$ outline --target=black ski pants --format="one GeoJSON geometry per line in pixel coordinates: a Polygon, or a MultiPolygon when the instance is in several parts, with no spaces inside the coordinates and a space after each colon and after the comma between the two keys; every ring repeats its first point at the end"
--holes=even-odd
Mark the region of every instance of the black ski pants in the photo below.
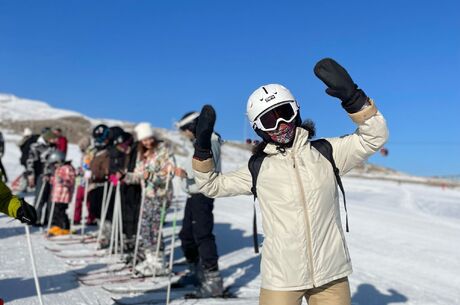
{"type": "MultiPolygon", "coordinates": [[[[102,215],[102,203],[104,195],[104,186],[97,186],[88,193],[88,199],[90,203],[90,210],[92,215],[97,219],[101,219],[102,215]]],[[[116,188],[115,185],[112,189],[112,193],[110,198],[109,205],[106,217],[106,221],[107,220],[111,221],[113,215],[115,196],[116,188]]],[[[108,191],[110,187],[108,187],[107,190],[108,191]]]]}
{"type": "Polygon", "coordinates": [[[136,236],[137,232],[138,223],[140,208],[142,194],[141,185],[122,185],[121,188],[122,212],[123,218],[123,230],[128,238],[133,238],[136,236]]]}
{"type": "Polygon", "coordinates": [[[178,237],[181,239],[183,253],[188,263],[200,263],[205,270],[210,269],[216,269],[218,265],[218,259],[217,248],[214,235],[212,234],[214,224],[213,213],[214,199],[206,197],[202,194],[194,194],[188,198],[186,202],[182,227],[178,237]]]}
{"type": "Polygon", "coordinates": [[[35,191],[35,195],[34,206],[37,212],[37,222],[46,225],[48,221],[49,210],[48,203],[51,191],[51,187],[49,182],[48,177],[42,174],[38,177],[36,186],[35,191]],[[41,223],[42,221],[43,219],[43,223],[41,223]]]}
{"type": "Polygon", "coordinates": [[[68,209],[68,204],[64,203],[55,203],[55,205],[53,214],[52,223],[51,224],[59,227],[62,229],[66,229],[66,230],[70,229],[70,222],[68,217],[66,213],[67,207],[68,209]]]}

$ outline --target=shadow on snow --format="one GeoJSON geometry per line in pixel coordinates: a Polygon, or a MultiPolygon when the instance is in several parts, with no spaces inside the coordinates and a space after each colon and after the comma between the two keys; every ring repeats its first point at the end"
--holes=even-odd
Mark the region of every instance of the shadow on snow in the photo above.
{"type": "Polygon", "coordinates": [[[396,303],[404,303],[408,301],[408,298],[404,295],[393,289],[389,289],[388,292],[390,294],[385,294],[376,289],[376,287],[370,284],[360,284],[357,289],[357,290],[352,297],[352,305],[384,305],[396,303]]]}

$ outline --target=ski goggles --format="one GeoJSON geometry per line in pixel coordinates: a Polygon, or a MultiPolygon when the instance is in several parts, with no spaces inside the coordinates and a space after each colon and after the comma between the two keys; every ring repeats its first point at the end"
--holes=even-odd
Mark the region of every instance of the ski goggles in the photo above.
{"type": "Polygon", "coordinates": [[[264,131],[273,131],[277,129],[280,122],[291,123],[295,118],[297,114],[297,105],[295,101],[287,101],[277,105],[263,113],[257,117],[252,126],[264,131]]]}

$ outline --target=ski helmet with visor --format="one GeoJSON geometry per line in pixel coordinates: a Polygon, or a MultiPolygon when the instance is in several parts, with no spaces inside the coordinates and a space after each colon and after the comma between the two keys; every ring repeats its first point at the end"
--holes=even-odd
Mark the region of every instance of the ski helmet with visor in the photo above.
{"type": "Polygon", "coordinates": [[[299,111],[299,106],[295,98],[288,89],[281,85],[277,84],[269,84],[259,88],[252,93],[248,100],[247,107],[247,112],[248,118],[255,132],[268,142],[272,142],[266,132],[272,132],[276,130],[281,122],[290,123],[294,122],[296,126],[299,126],[301,121],[299,111]]]}

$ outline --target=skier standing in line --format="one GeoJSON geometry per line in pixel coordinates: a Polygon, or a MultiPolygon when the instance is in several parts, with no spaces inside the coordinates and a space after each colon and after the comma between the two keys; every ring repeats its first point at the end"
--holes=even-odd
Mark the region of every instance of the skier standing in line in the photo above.
{"type": "MultiPolygon", "coordinates": [[[[134,252],[139,216],[142,191],[140,184],[129,184],[123,183],[121,186],[121,194],[123,222],[123,232],[126,237],[124,241],[126,253],[131,254],[134,252]]],[[[121,148],[127,155],[126,173],[133,173],[135,169],[138,155],[137,150],[139,144],[136,140],[131,143],[123,143],[121,148]]],[[[123,173],[117,178],[121,179],[123,173]]]]}
{"type": "Polygon", "coordinates": [[[90,181],[87,192],[88,192],[88,199],[90,203],[90,212],[99,222],[99,226],[102,226],[102,237],[98,246],[102,249],[109,247],[111,228],[111,223],[105,220],[104,224],[100,224],[101,216],[102,203],[104,195],[104,183],[108,181],[110,159],[109,154],[108,147],[110,143],[110,132],[109,127],[103,124],[99,124],[92,130],[92,135],[94,142],[94,151],[92,154],[92,158],[90,162],[90,171],[88,171],[88,176],[90,176],[90,181]]]}
{"type": "MultiPolygon", "coordinates": [[[[176,175],[181,178],[183,189],[188,195],[185,207],[184,216],[182,224],[182,228],[179,234],[181,240],[183,252],[189,266],[189,273],[182,277],[176,285],[180,286],[193,284],[199,286],[198,295],[202,297],[215,297],[222,296],[223,292],[223,284],[218,265],[218,256],[215,238],[213,234],[214,220],[213,216],[214,200],[200,193],[198,187],[195,182],[192,166],[192,155],[185,157],[186,161],[181,168],[176,169],[176,175]]],[[[184,115],[176,125],[182,136],[187,140],[184,144],[188,149],[188,151],[193,151],[193,144],[195,140],[196,126],[200,112],[189,112],[184,115]]],[[[215,165],[214,170],[218,174],[221,170],[220,151],[221,141],[220,136],[214,132],[211,138],[211,148],[213,161],[215,165]]]]}
{"type": "Polygon", "coordinates": [[[56,150],[49,155],[48,162],[53,172],[50,183],[51,183],[51,200],[55,205],[51,224],[52,226],[48,232],[49,235],[65,235],[70,234],[70,222],[68,217],[66,211],[72,198],[72,194],[74,190],[74,186],[76,175],[75,170],[71,164],[71,161],[65,161],[65,154],[61,151],[56,150]]]}
{"type": "Polygon", "coordinates": [[[64,155],[65,156],[67,155],[68,141],[68,140],[63,134],[63,132],[61,128],[55,128],[51,131],[56,135],[56,148],[57,150],[62,152],[64,155]]]}
{"type": "Polygon", "coordinates": [[[135,269],[138,274],[143,276],[164,275],[168,272],[165,265],[163,239],[161,239],[160,250],[158,257],[156,257],[156,251],[163,203],[166,203],[166,209],[170,206],[173,195],[173,186],[172,182],[175,166],[175,159],[169,144],[161,140],[155,135],[151,126],[147,123],[141,123],[136,126],[135,131],[139,142],[137,162],[134,172],[125,174],[120,177],[126,184],[140,184],[144,179],[145,183],[145,198],[141,222],[140,243],[140,253],[143,257],[143,261],[136,265],[135,269]]]}
{"type": "Polygon", "coordinates": [[[36,225],[46,225],[48,218],[48,203],[50,191],[49,178],[51,174],[48,167],[47,160],[50,154],[56,149],[54,144],[56,137],[49,128],[44,128],[43,132],[36,142],[31,145],[26,163],[27,165],[27,176],[29,187],[35,187],[35,199],[34,206],[37,211],[38,221],[36,225]],[[43,208],[45,206],[45,212],[44,223],[40,223],[42,218],[43,208]]]}
{"type": "MultiPolygon", "coordinates": [[[[337,184],[331,164],[321,153],[310,144],[308,131],[302,128],[298,103],[289,91],[281,85],[271,84],[259,88],[249,97],[247,108],[248,117],[254,130],[263,140],[263,150],[267,155],[261,165],[257,181],[257,193],[262,213],[265,238],[262,251],[261,272],[262,278],[259,305],[300,305],[304,297],[310,305],[351,305],[351,299],[348,277],[353,271],[341,224],[337,184]]],[[[333,60],[326,58],[316,64],[314,70],[316,76],[327,85],[326,93],[341,100],[343,107],[358,127],[354,134],[326,140],[332,145],[334,162],[342,176],[381,148],[389,136],[385,121],[373,102],[353,81],[345,69],[333,60]]],[[[193,163],[196,181],[202,192],[211,197],[219,197],[251,194],[252,177],[248,167],[226,174],[215,174],[211,150],[211,137],[215,120],[215,112],[211,106],[203,106],[196,130],[197,138],[193,163]]]]}

